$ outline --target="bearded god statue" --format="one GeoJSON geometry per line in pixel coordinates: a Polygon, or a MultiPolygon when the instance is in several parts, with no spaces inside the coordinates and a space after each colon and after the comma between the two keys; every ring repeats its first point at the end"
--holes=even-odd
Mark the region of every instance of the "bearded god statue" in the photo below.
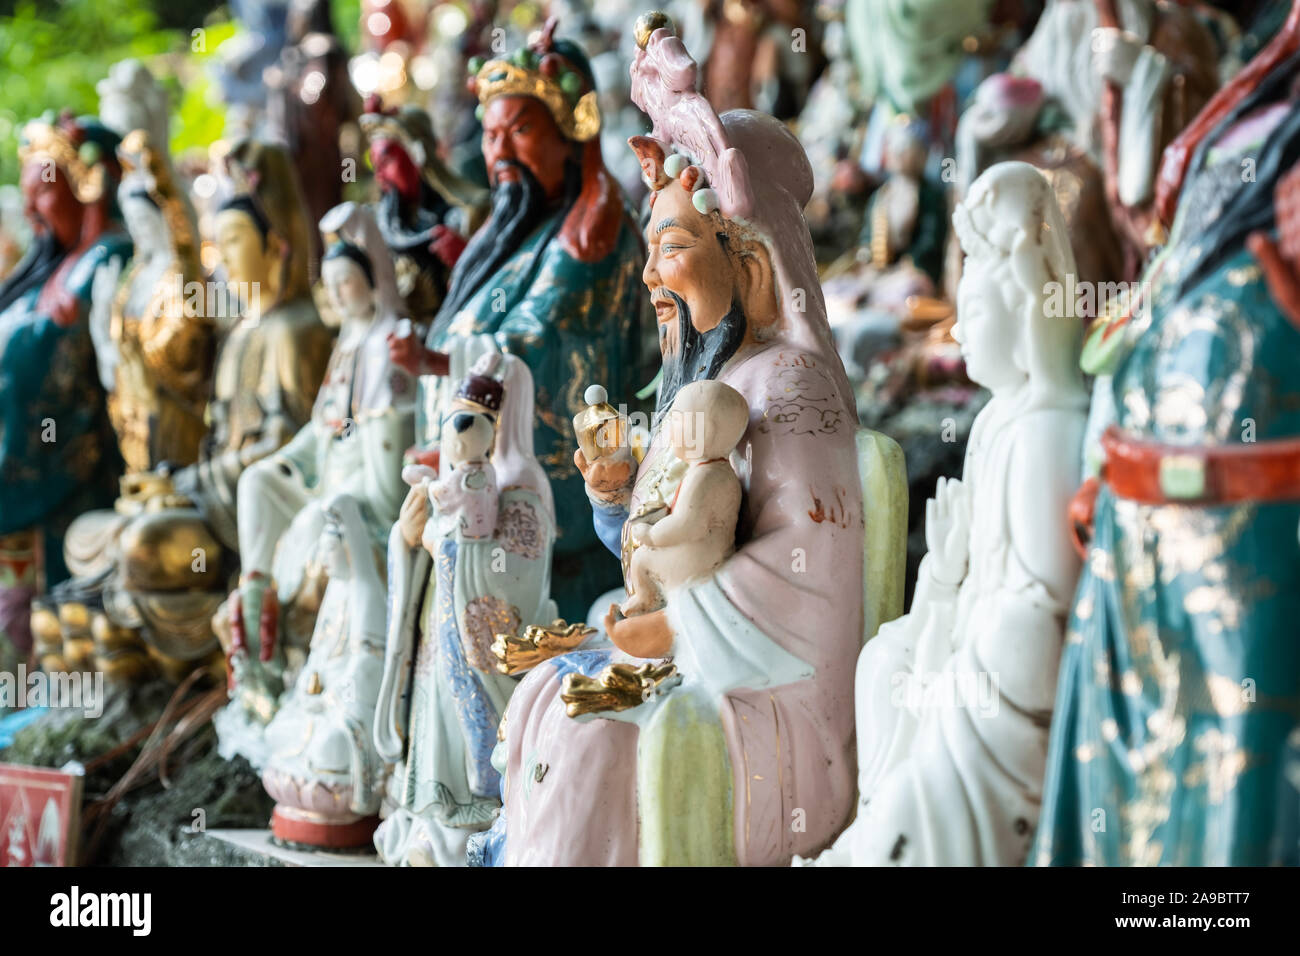
{"type": "Polygon", "coordinates": [[[683,469],[665,420],[690,382],[717,381],[742,395],[749,419],[728,462],[742,489],[734,552],[685,582],[666,574],[662,606],[623,618],[613,610],[604,623],[616,649],[579,649],[533,668],[512,697],[495,763],[505,769],[504,809],[490,832],[469,842],[474,862],[535,865],[780,864],[825,846],[847,824],[854,804],[852,666],[864,638],[900,612],[906,486],[900,452],[891,441],[859,430],[851,390],[833,345],[802,208],[813,189],[812,171],[795,137],[773,117],[741,109],[714,116],[706,100],[677,81],[688,69],[670,23],[657,14],[640,33],[647,73],[633,77],[661,137],[632,139],[653,195],[643,278],[656,308],[663,366],[652,439],[638,466],[626,456],[574,457],[585,478],[600,539],[613,553],[624,554],[647,512],[674,498],[683,469]]]}
{"type": "Polygon", "coordinates": [[[68,525],[81,512],[111,503],[119,461],[108,417],[89,326],[94,276],[98,267],[115,261],[118,270],[130,254],[130,240],[119,223],[115,193],[121,170],[115,152],[119,137],[93,119],[65,117],[31,122],[25,127],[19,153],[26,213],[34,235],[29,252],[0,287],[0,515],[0,671],[25,658],[30,647],[30,603],[41,577],[48,588],[69,577],[62,550],[68,525]]]}
{"type": "Polygon", "coordinates": [[[576,445],[568,422],[582,409],[585,386],[597,381],[631,405],[634,393],[653,379],[651,328],[637,281],[643,255],[635,219],[618,184],[602,160],[599,136],[601,122],[591,70],[580,47],[555,36],[552,21],[532,46],[480,65],[469,80],[479,99],[483,128],[482,146],[491,185],[491,212],[456,262],[447,295],[423,345],[412,337],[393,339],[394,358],[406,368],[425,377],[418,440],[431,450],[456,386],[478,356],[491,351],[511,352],[528,362],[537,391],[534,447],[554,489],[558,535],[554,556],[553,592],[562,615],[571,620],[582,619],[594,597],[618,583],[618,564],[597,549],[582,479],[572,460],[576,445]]]}
{"type": "Polygon", "coordinates": [[[379,228],[394,260],[398,285],[404,306],[402,313],[423,327],[434,318],[446,294],[449,277],[470,236],[482,222],[487,200],[486,191],[459,176],[439,158],[438,147],[429,113],[413,105],[386,109],[372,96],[361,119],[361,127],[368,140],[379,196],[374,209],[379,228]]]}

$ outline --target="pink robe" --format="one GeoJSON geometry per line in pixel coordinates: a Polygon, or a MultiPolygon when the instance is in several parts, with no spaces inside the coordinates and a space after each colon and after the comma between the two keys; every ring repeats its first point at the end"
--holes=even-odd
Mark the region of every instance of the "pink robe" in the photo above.
{"type": "MultiPolygon", "coordinates": [[[[747,396],[752,423],[737,448],[745,491],[736,552],[713,577],[732,609],[755,624],[780,651],[804,663],[808,677],[788,682],[753,677],[765,658],[756,648],[748,682],[725,691],[714,701],[730,759],[735,861],[742,865],[788,865],[793,855],[813,855],[829,844],[848,822],[855,801],[854,672],[863,634],[863,513],[855,444],[856,418],[838,399],[832,361],[780,340],[737,354],[718,378],[747,396]]],[[[559,693],[563,673],[574,669],[559,658],[530,672],[513,695],[507,718],[505,813],[506,865],[636,865],[639,861],[637,789],[637,724],[600,718],[583,723],[567,717],[559,693]]],[[[746,646],[721,646],[714,660],[745,659],[746,646]]],[[[693,634],[677,632],[673,652],[681,660],[680,648],[693,634]]],[[[705,637],[725,644],[725,625],[705,637]]],[[[656,454],[657,439],[645,461],[656,454]]]]}

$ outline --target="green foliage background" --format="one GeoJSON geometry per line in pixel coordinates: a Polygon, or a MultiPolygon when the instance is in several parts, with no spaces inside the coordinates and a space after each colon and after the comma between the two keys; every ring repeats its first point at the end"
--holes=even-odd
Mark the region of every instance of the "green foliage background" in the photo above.
{"type": "MultiPolygon", "coordinates": [[[[142,58],[170,91],[172,107],[172,150],[178,158],[190,150],[201,150],[220,137],[226,121],[210,66],[217,47],[240,29],[217,0],[28,0],[0,0],[0,184],[17,183],[19,172],[16,150],[23,123],[49,110],[71,109],[77,115],[97,113],[96,83],[105,76],[112,63],[128,57],[142,58]]],[[[332,5],[334,22],[346,47],[356,49],[361,0],[336,0],[332,5]]]]}

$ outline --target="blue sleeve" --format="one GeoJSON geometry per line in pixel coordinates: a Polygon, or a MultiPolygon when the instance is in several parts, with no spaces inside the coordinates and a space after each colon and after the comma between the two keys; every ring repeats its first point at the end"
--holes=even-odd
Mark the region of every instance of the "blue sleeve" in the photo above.
{"type": "Polygon", "coordinates": [[[596,534],[605,546],[617,557],[621,557],[621,547],[622,529],[629,513],[625,506],[601,505],[593,502],[593,524],[596,534]]]}

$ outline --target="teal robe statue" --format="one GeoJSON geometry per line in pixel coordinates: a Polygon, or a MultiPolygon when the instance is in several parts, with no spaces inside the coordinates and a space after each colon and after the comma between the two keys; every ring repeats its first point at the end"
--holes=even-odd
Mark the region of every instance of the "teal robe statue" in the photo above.
{"type": "Polygon", "coordinates": [[[109,232],[88,248],[67,273],[66,284],[81,306],[76,322],[65,327],[36,309],[43,285],[28,288],[0,314],[0,502],[0,535],[48,525],[46,563],[51,585],[65,578],[58,517],[73,518],[84,509],[113,502],[120,466],[115,439],[107,416],[88,325],[92,283],[96,268],[114,258],[127,261],[132,249],[126,233],[109,232]]]}
{"type": "MultiPolygon", "coordinates": [[[[1096,503],[1094,532],[1067,631],[1034,861],[1042,865],[1251,865],[1296,863],[1300,727],[1300,500],[1144,504],[1118,496],[1103,474],[1096,503]]],[[[1300,155],[1300,115],[1288,100],[1300,57],[1291,57],[1220,123],[1192,156],[1168,246],[1147,271],[1149,305],[1124,328],[1127,352],[1100,385],[1094,408],[1109,407],[1115,424],[1134,440],[1203,448],[1297,438],[1300,427],[1300,329],[1277,306],[1245,238],[1258,231],[1275,234],[1274,187],[1300,155]],[[1242,176],[1246,158],[1257,175],[1242,176]]]]}
{"type": "MultiPolygon", "coordinates": [[[[36,530],[46,587],[55,585],[69,576],[63,559],[63,535],[70,521],[87,510],[112,505],[122,464],[107,413],[88,324],[93,278],[98,267],[113,258],[128,259],[132,248],[127,234],[111,230],[86,249],[61,280],[79,301],[76,321],[63,326],[36,306],[48,279],[39,276],[54,264],[42,265],[35,249],[0,290],[0,438],[0,536],[36,530]]],[[[30,640],[26,620],[35,577],[30,566],[25,576],[16,576],[17,565],[0,574],[0,646],[0,665],[7,653],[25,656],[30,640]]]]}

